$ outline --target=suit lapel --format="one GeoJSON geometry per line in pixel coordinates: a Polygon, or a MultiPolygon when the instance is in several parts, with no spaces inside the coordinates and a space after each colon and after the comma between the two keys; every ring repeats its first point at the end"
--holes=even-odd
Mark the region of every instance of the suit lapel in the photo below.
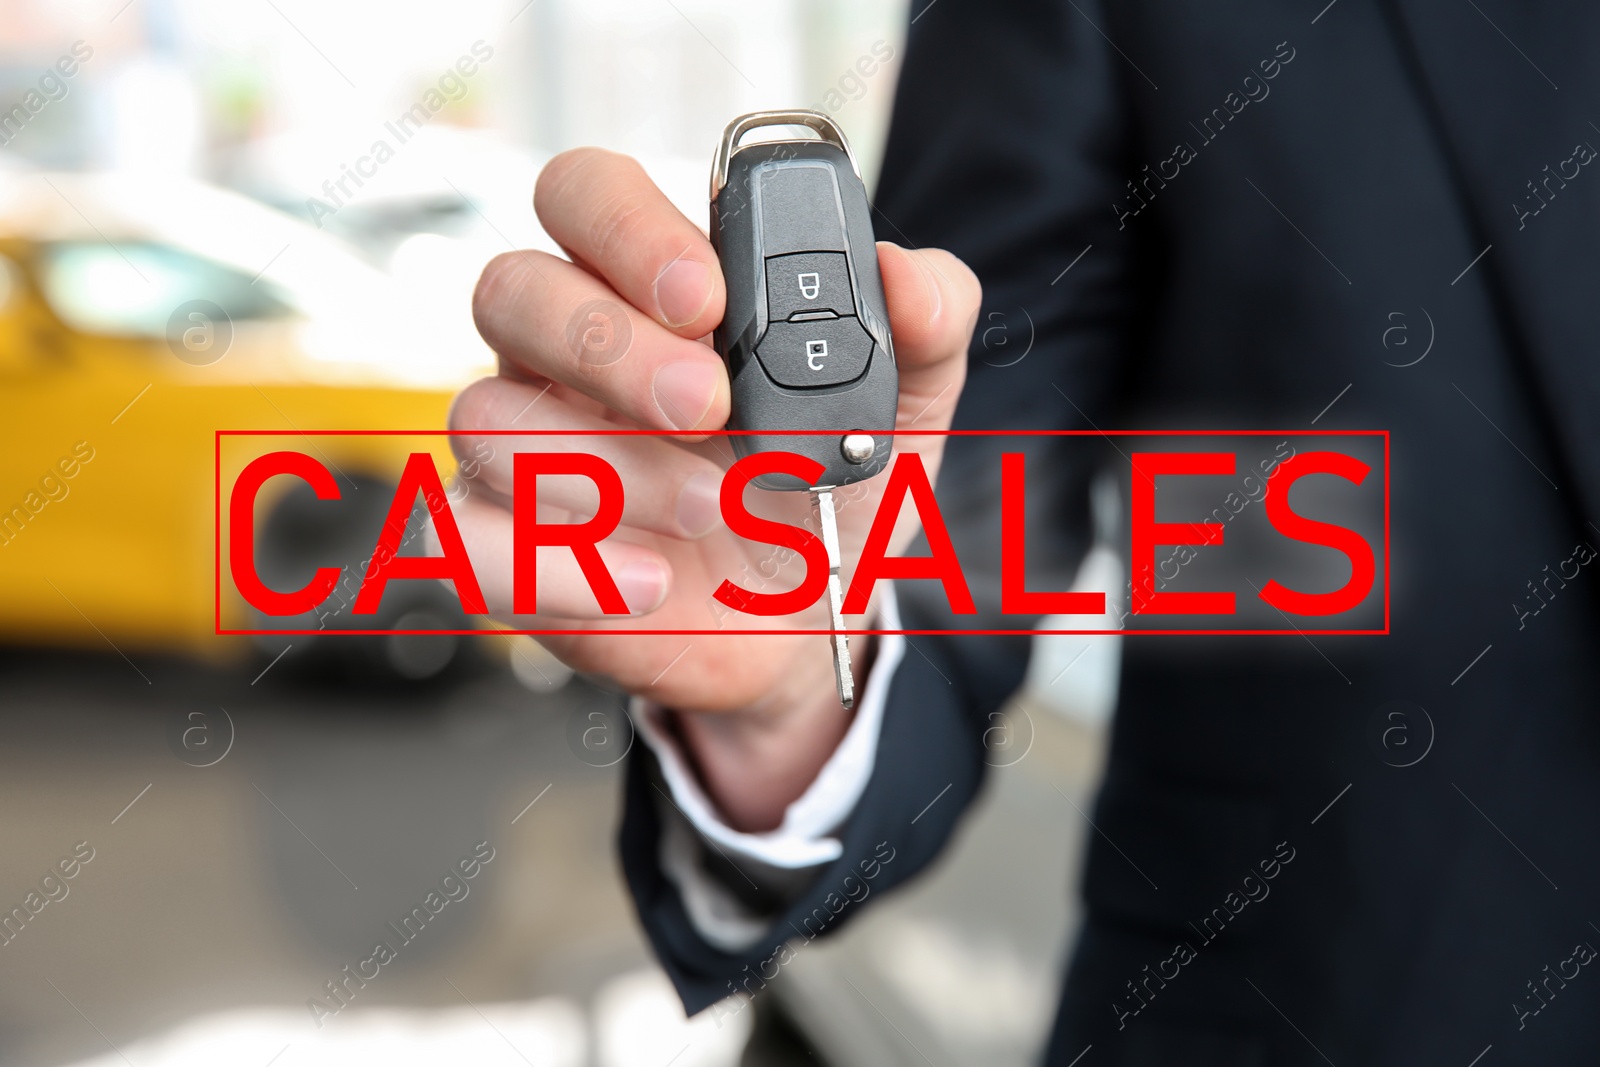
{"type": "Polygon", "coordinates": [[[1535,389],[1554,425],[1554,439],[1578,485],[1559,487],[1579,497],[1568,502],[1589,515],[1600,506],[1600,313],[1600,109],[1600,5],[1509,0],[1388,0],[1438,117],[1487,253],[1471,269],[1485,271],[1508,303],[1510,325],[1527,356],[1535,389]]]}

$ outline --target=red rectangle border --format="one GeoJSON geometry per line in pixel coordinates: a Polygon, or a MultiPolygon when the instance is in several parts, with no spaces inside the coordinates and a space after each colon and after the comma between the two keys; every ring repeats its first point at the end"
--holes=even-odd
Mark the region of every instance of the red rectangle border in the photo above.
{"type": "MultiPolygon", "coordinates": [[[[217,429],[215,435],[214,506],[214,588],[215,634],[219,636],[309,636],[458,635],[499,634],[539,636],[604,634],[642,636],[673,635],[690,636],[794,634],[815,635],[838,633],[848,635],[965,636],[1098,635],[1149,636],[1387,636],[1390,632],[1390,507],[1390,432],[1386,430],[1109,430],[1087,429],[1045,430],[909,430],[873,431],[880,436],[1005,437],[1382,437],[1384,462],[1384,522],[1383,567],[1384,625],[1382,629],[1263,629],[847,629],[670,629],[650,628],[506,629],[483,627],[432,630],[292,629],[223,628],[221,621],[221,445],[223,437],[452,436],[490,437],[591,436],[673,436],[670,432],[646,429],[613,428],[588,430],[498,429],[463,431],[444,429],[408,430],[379,429],[317,430],[276,429],[262,430],[217,429]]],[[[774,431],[722,430],[704,434],[709,437],[772,435],[774,431]]],[[[789,436],[825,436],[853,432],[836,430],[780,431],[789,436]]]]}

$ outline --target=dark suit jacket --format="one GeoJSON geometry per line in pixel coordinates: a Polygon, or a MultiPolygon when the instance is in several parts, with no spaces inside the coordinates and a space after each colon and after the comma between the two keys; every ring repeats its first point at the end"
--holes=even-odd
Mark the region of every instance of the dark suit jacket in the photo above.
{"type": "MultiPolygon", "coordinates": [[[[1126,638],[1119,707],[1082,888],[1088,914],[1068,975],[1048,1062],[1094,1064],[1470,1064],[1569,1064],[1600,1057],[1600,984],[1574,947],[1600,938],[1600,718],[1595,705],[1598,572],[1543,585],[1581,541],[1600,547],[1600,379],[1593,340],[1600,283],[1600,169],[1572,162],[1600,140],[1600,6],[1522,0],[1128,0],[917,0],[878,199],[880,238],[953,250],[981,276],[987,316],[1026,310],[1037,332],[1031,354],[1009,366],[977,341],[956,424],[968,427],[1307,427],[1316,425],[1393,431],[1393,634],[1384,637],[1126,638]],[[1369,740],[1374,712],[1393,699],[1425,707],[1437,735],[1426,759],[1391,767],[1369,740]],[[1210,941],[1198,925],[1249,875],[1288,850],[1271,892],[1210,941]],[[1384,346],[1386,328],[1408,324],[1411,347],[1384,346]],[[1175,178],[1147,187],[1145,165],[1175,178]],[[1148,968],[1179,977],[1147,985],[1148,968]]],[[[735,958],[696,937],[672,885],[658,872],[649,758],[634,762],[621,847],[648,935],[691,1010],[723,996],[887,841],[896,853],[880,877],[899,882],[933,859],[984,776],[980,732],[1023,675],[1025,639],[917,637],[892,687],[875,775],[844,836],[844,857],[787,906],[769,943],[735,958]],[[951,791],[914,825],[911,820],[949,783],[951,791]]],[[[938,489],[968,567],[993,537],[994,445],[954,440],[938,489]]],[[[1086,541],[1088,464],[1065,446],[1053,466],[1053,561],[1068,568],[1086,541]]],[[[938,609],[912,601],[907,625],[939,625],[938,609]]]]}

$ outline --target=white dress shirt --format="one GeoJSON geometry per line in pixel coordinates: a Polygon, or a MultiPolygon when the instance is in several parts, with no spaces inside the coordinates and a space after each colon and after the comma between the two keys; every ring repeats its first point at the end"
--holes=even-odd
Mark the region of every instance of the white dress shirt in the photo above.
{"type": "MultiPolygon", "coordinates": [[[[889,687],[906,647],[902,634],[883,634],[853,720],[841,742],[803,794],[788,805],[781,824],[771,831],[748,833],[729,828],[702,786],[675,738],[662,722],[663,708],[637,698],[631,709],[639,733],[656,756],[671,794],[670,804],[660,803],[663,829],[659,856],[664,873],[678,886],[690,919],[704,938],[727,951],[738,951],[758,941],[774,917],[754,913],[704,869],[701,861],[705,848],[715,849],[764,888],[802,887],[812,869],[838,859],[843,851],[837,832],[855,809],[875,765],[880,727],[889,687]]],[[[901,623],[891,582],[881,585],[878,629],[897,630],[901,623]]]]}

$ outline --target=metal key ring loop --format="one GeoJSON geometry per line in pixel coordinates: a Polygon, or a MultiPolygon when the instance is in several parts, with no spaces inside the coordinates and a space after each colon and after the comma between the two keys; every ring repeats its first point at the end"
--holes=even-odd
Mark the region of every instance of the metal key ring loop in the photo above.
{"type": "Polygon", "coordinates": [[[820,140],[833,145],[844,152],[859,179],[860,173],[855,158],[839,126],[827,115],[818,111],[805,109],[753,112],[736,118],[726,127],[718,147],[713,164],[710,197],[714,200],[726,184],[729,160],[739,146],[739,141],[751,131],[768,126],[803,126],[817,133],[820,140]]]}

